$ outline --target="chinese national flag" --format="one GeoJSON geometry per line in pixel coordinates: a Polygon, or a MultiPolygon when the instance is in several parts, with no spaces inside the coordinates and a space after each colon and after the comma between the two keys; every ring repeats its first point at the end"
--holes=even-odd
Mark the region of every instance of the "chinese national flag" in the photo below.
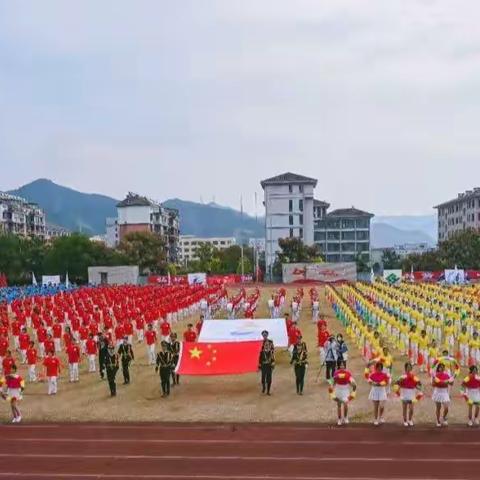
{"type": "Polygon", "coordinates": [[[178,363],[176,369],[176,373],[180,375],[228,375],[248,373],[257,371],[262,341],[247,341],[243,342],[203,343],[182,342],[182,346],[178,363]]]}

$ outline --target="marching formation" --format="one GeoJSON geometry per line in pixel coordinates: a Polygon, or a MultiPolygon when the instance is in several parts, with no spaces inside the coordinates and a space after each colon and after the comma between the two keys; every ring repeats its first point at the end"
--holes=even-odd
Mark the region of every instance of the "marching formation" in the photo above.
{"type": "MultiPolygon", "coordinates": [[[[148,366],[157,373],[163,399],[171,395],[171,388],[181,384],[177,370],[182,346],[198,342],[204,321],[223,311],[230,318],[254,318],[260,296],[259,288],[248,294],[244,287],[229,297],[224,286],[179,285],[165,286],[152,285],[144,287],[92,287],[21,296],[18,292],[0,305],[0,388],[3,398],[9,402],[14,424],[22,420],[19,406],[26,383],[45,381],[47,395],[58,394],[58,380],[64,369],[70,383],[80,382],[80,366],[84,361],[89,375],[98,372],[101,379],[106,379],[111,397],[117,396],[117,373],[121,370],[124,386],[132,383],[131,366],[143,347],[148,366]],[[174,330],[177,322],[198,314],[196,323],[188,323],[180,338],[174,330]],[[25,368],[25,380],[18,372],[19,365],[25,368]]],[[[397,286],[377,282],[372,284],[358,283],[326,288],[326,297],[353,344],[357,346],[365,363],[364,379],[370,387],[368,398],[372,403],[374,426],[384,424],[386,403],[392,395],[397,395],[402,406],[401,414],[405,428],[414,426],[415,405],[431,393],[437,427],[447,426],[452,387],[456,382],[467,404],[468,426],[479,425],[480,401],[480,378],[477,367],[480,357],[480,343],[478,339],[480,291],[478,287],[442,287],[437,285],[405,283],[397,286]],[[394,373],[394,355],[404,359],[401,373],[394,373]],[[459,381],[462,367],[466,373],[459,381]]],[[[288,341],[287,351],[279,354],[267,331],[263,331],[258,362],[262,395],[271,396],[277,355],[288,356],[293,373],[296,395],[303,396],[306,376],[312,358],[300,327],[301,314],[306,302],[303,288],[297,288],[288,303],[286,288],[280,288],[266,301],[271,318],[284,317],[288,341]]],[[[349,348],[341,333],[333,334],[321,312],[319,291],[313,286],[308,292],[312,323],[316,328],[317,352],[313,360],[320,365],[316,382],[324,372],[330,398],[335,402],[338,426],[349,424],[350,403],[357,398],[358,384],[352,371],[348,369],[349,348]]]]}
{"type": "MultiPolygon", "coordinates": [[[[403,422],[406,427],[413,426],[414,405],[424,397],[424,387],[418,375],[414,373],[414,368],[427,373],[427,382],[431,387],[431,398],[435,405],[436,427],[447,426],[452,387],[460,374],[462,367],[468,367],[468,373],[460,383],[461,392],[468,405],[468,426],[479,425],[480,393],[480,378],[477,367],[478,357],[478,341],[480,289],[474,286],[452,288],[437,285],[404,283],[398,286],[391,286],[382,282],[370,284],[345,285],[339,288],[327,287],[327,296],[338,318],[345,327],[349,335],[361,351],[366,364],[365,377],[371,385],[369,399],[373,402],[374,426],[383,423],[385,403],[391,390],[399,396],[402,403],[403,422]],[[393,359],[389,349],[398,351],[400,355],[408,358],[402,375],[393,380],[393,359]]],[[[339,401],[333,389],[334,398],[339,401]]]]}

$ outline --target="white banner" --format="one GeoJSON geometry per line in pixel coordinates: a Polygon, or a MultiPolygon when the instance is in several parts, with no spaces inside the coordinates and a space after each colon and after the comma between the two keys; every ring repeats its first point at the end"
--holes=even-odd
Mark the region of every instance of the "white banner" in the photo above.
{"type": "Polygon", "coordinates": [[[385,269],[383,272],[383,279],[391,285],[395,285],[401,283],[402,277],[402,270],[400,269],[385,269]]]}
{"type": "Polygon", "coordinates": [[[192,274],[188,274],[188,281],[189,285],[197,284],[204,285],[205,285],[207,280],[207,276],[206,273],[190,273],[192,274]]]}
{"type": "Polygon", "coordinates": [[[465,271],[462,269],[446,269],[445,272],[445,282],[448,284],[464,284],[465,282],[465,271]]]}
{"type": "Polygon", "coordinates": [[[60,284],[60,275],[48,276],[44,276],[46,275],[42,276],[42,285],[47,285],[51,284],[52,285],[56,285],[60,284]]]}
{"type": "Polygon", "coordinates": [[[224,320],[204,320],[199,338],[199,342],[225,342],[262,340],[261,332],[266,329],[269,333],[269,337],[274,343],[276,347],[288,347],[288,337],[286,327],[285,319],[280,318],[274,319],[246,319],[224,320]]]}

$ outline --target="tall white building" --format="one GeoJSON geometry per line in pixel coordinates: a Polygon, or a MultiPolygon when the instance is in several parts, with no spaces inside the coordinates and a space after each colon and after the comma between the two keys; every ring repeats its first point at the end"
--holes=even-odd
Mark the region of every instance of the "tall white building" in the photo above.
{"type": "Polygon", "coordinates": [[[108,217],[106,220],[106,245],[111,248],[116,248],[119,243],[119,237],[118,218],[112,217],[108,217]]]}
{"type": "Polygon", "coordinates": [[[275,261],[279,246],[278,241],[282,238],[292,237],[299,238],[307,245],[312,245],[314,241],[314,191],[318,180],[288,172],[262,181],[261,185],[264,191],[266,254],[265,252],[266,271],[270,273],[270,268],[275,261]]]}
{"type": "Polygon", "coordinates": [[[198,259],[196,252],[197,248],[202,244],[208,243],[218,250],[224,250],[236,244],[236,239],[233,237],[197,237],[193,235],[181,235],[179,241],[179,263],[187,263],[198,259]]]}

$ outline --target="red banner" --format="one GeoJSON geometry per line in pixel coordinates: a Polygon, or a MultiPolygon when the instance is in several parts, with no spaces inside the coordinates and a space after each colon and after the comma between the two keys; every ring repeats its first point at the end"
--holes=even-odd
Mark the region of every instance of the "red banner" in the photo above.
{"type": "MultiPolygon", "coordinates": [[[[430,271],[413,271],[413,278],[415,281],[428,282],[437,282],[445,279],[445,271],[443,270],[428,272],[430,271]]],[[[466,280],[472,281],[473,280],[480,280],[480,270],[465,270],[466,280]]],[[[412,272],[404,272],[403,278],[407,280],[411,280],[412,272]]]]}
{"type": "MultiPolygon", "coordinates": [[[[244,283],[248,283],[253,281],[253,275],[246,275],[231,274],[227,275],[211,275],[207,276],[207,285],[222,285],[244,283]]],[[[150,275],[148,278],[148,283],[152,284],[169,285],[169,279],[167,275],[150,275]]],[[[184,285],[188,284],[188,277],[185,275],[175,275],[170,277],[170,285],[184,285]]]]}
{"type": "Polygon", "coordinates": [[[180,356],[176,371],[180,375],[229,375],[256,372],[258,368],[259,357],[262,341],[248,341],[242,342],[202,343],[182,342],[182,347],[180,356]]]}

